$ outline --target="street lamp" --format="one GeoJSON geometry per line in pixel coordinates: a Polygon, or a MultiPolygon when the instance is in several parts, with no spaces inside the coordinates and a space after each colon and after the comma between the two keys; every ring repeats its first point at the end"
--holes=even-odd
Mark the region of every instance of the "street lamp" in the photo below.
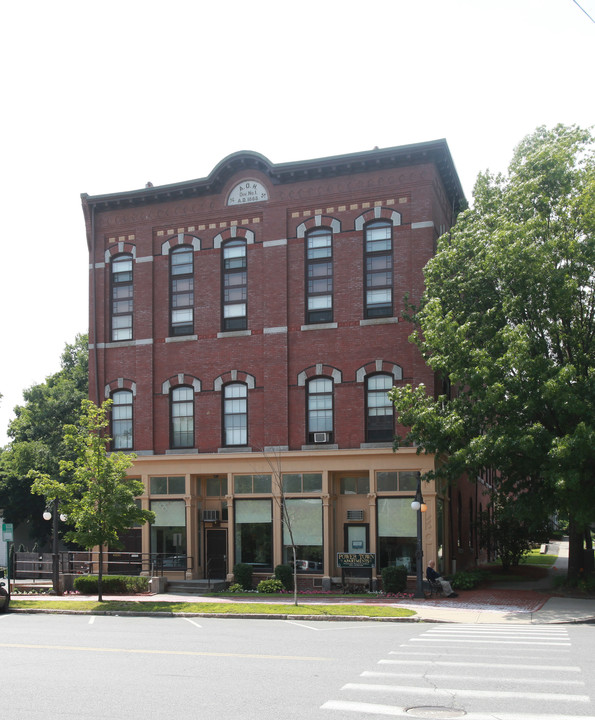
{"type": "Polygon", "coordinates": [[[43,519],[48,520],[53,519],[52,536],[53,534],[52,545],[52,584],[54,594],[59,595],[61,594],[59,586],[59,563],[58,540],[58,520],[66,521],[67,517],[66,515],[58,513],[58,507],[59,503],[58,499],[54,499],[52,505],[53,505],[51,513],[47,507],[43,514],[43,519]]]}
{"type": "Polygon", "coordinates": [[[423,586],[423,572],[422,561],[423,557],[422,540],[422,513],[426,512],[428,506],[424,503],[421,488],[421,475],[418,475],[415,499],[411,502],[411,507],[417,514],[417,535],[416,558],[416,590],[414,596],[419,598],[424,597],[423,586]]]}

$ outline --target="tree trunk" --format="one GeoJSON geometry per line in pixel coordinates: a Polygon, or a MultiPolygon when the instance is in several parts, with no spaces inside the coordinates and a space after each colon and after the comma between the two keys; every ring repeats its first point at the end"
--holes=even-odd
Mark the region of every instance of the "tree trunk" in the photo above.
{"type": "Polygon", "coordinates": [[[102,586],[103,566],[103,545],[100,545],[99,550],[99,557],[98,580],[98,602],[103,602],[102,586]]]}
{"type": "Polygon", "coordinates": [[[577,523],[571,515],[569,522],[569,554],[568,563],[567,582],[572,585],[577,583],[583,564],[583,547],[584,529],[581,527],[577,527],[577,523]]]}
{"type": "Polygon", "coordinates": [[[294,605],[296,606],[298,605],[297,596],[297,566],[296,553],[296,549],[295,545],[292,546],[293,562],[293,581],[294,589],[293,587],[294,601],[294,605]]]}

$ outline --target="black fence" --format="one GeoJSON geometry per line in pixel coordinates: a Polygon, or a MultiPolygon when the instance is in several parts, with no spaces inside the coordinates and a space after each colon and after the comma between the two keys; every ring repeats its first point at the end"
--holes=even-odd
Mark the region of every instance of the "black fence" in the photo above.
{"type": "MultiPolygon", "coordinates": [[[[106,552],[103,556],[103,575],[125,575],[134,576],[145,575],[156,577],[171,573],[185,573],[193,569],[192,557],[178,554],[152,553],[106,552]]],[[[16,580],[52,580],[53,554],[47,553],[14,552],[14,568],[10,576],[16,580]]],[[[58,553],[59,574],[85,575],[83,574],[98,574],[100,558],[98,552],[65,551],[58,553]]]]}

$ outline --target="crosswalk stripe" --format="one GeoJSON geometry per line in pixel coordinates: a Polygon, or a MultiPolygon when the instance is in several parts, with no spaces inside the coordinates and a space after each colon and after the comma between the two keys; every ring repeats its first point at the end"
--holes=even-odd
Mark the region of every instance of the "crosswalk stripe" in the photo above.
{"type": "MultiPolygon", "coordinates": [[[[365,714],[377,715],[400,718],[407,718],[411,720],[413,716],[406,708],[383,704],[379,704],[333,700],[322,704],[321,709],[335,710],[365,714]]],[[[481,713],[467,712],[460,716],[466,720],[493,720],[496,716],[500,720],[595,720],[595,716],[591,715],[587,716],[566,715],[541,713],[537,714],[529,713],[498,713],[495,717],[494,713],[481,713]]]]}
{"type": "MultiPolygon", "coordinates": [[[[466,675],[442,673],[423,672],[423,680],[429,679],[471,681],[478,680],[477,675],[466,675]]],[[[396,679],[413,678],[419,679],[421,677],[419,673],[396,673],[373,671],[365,671],[360,674],[360,677],[392,678],[396,679]]],[[[545,680],[543,677],[537,678],[517,677],[506,677],[498,676],[493,682],[513,684],[515,683],[524,685],[536,684],[543,685],[545,680]]],[[[585,682],[578,680],[562,680],[547,678],[547,685],[580,686],[584,686],[585,682]]],[[[484,682],[490,682],[490,678],[484,680],[484,682]]]]}
{"type": "Polygon", "coordinates": [[[591,698],[587,695],[576,695],[561,693],[534,693],[523,691],[469,690],[463,689],[441,688],[428,688],[416,686],[389,685],[356,683],[347,683],[341,690],[351,690],[371,692],[398,693],[413,693],[426,696],[452,698],[454,694],[457,697],[480,698],[520,698],[524,700],[559,701],[589,703],[591,698]]]}
{"type": "Polygon", "coordinates": [[[468,662],[450,661],[434,660],[430,659],[426,660],[409,660],[405,659],[399,660],[380,659],[377,664],[388,664],[421,665],[426,666],[429,664],[444,667],[473,667],[496,668],[526,669],[549,670],[560,672],[581,672],[580,667],[574,666],[546,665],[539,665],[526,663],[522,664],[479,662],[468,662]]]}
{"type": "MultiPolygon", "coordinates": [[[[460,642],[469,643],[478,643],[494,645],[494,644],[507,645],[536,645],[541,646],[545,645],[559,647],[570,646],[570,642],[543,641],[523,640],[502,640],[480,639],[476,640],[469,638],[470,639],[465,638],[460,642]]],[[[453,638],[439,638],[423,636],[416,638],[411,638],[411,642],[449,643],[453,644],[453,638]]]]}

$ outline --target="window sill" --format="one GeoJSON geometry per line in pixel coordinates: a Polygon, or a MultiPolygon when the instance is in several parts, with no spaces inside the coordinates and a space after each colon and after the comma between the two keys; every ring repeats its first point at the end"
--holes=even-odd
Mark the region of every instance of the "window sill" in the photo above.
{"type": "Polygon", "coordinates": [[[174,449],[167,449],[165,452],[166,455],[193,454],[198,454],[198,449],[194,448],[178,448],[174,449]]]}
{"type": "Polygon", "coordinates": [[[190,335],[170,336],[165,338],[166,343],[180,342],[189,341],[194,341],[198,340],[198,335],[194,334],[190,335]]]}
{"type": "Polygon", "coordinates": [[[338,444],[317,443],[315,444],[306,444],[301,446],[301,451],[318,450],[338,450],[338,444]]]}
{"type": "Polygon", "coordinates": [[[386,448],[393,448],[393,441],[385,441],[383,442],[374,442],[360,443],[360,449],[386,448]]]}
{"type": "Polygon", "coordinates": [[[318,323],[304,325],[300,326],[302,331],[316,330],[337,329],[338,325],[335,321],[332,323],[318,323]]]}
{"type": "Polygon", "coordinates": [[[238,337],[251,336],[252,332],[251,330],[231,330],[229,331],[222,331],[217,334],[218,339],[219,338],[234,337],[238,337]]]}
{"type": "Polygon", "coordinates": [[[384,324],[395,324],[399,322],[399,317],[382,317],[380,318],[376,318],[364,319],[360,320],[360,326],[370,326],[384,324]]]}
{"type": "Polygon", "coordinates": [[[222,454],[225,453],[239,453],[246,452],[251,453],[253,449],[249,446],[238,446],[236,447],[226,447],[218,448],[217,452],[222,454]]]}

